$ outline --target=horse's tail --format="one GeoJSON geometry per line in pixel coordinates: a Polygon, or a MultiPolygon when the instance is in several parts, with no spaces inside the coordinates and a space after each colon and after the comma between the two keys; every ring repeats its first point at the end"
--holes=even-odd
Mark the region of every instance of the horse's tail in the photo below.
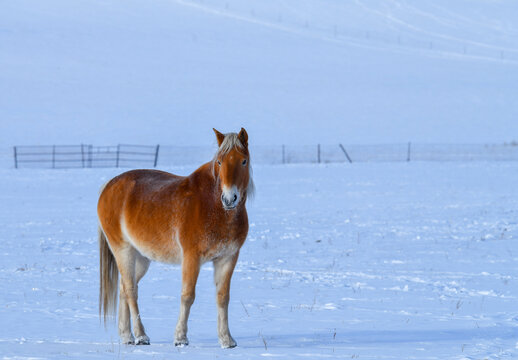
{"type": "Polygon", "coordinates": [[[118,285],[118,275],[119,273],[115,259],[108,244],[106,237],[102,229],[99,226],[99,247],[100,269],[99,305],[99,316],[103,315],[104,323],[106,326],[107,318],[108,316],[113,317],[116,312],[118,285]]]}

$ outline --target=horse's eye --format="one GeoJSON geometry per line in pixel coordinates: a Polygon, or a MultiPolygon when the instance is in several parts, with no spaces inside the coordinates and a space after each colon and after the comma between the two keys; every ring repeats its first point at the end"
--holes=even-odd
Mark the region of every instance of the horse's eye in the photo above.
{"type": "Polygon", "coordinates": [[[243,166],[246,165],[247,161],[247,159],[244,159],[242,163],[243,166]]]}
{"type": "Polygon", "coordinates": [[[217,160],[218,165],[221,165],[221,161],[219,160],[217,160]]]}

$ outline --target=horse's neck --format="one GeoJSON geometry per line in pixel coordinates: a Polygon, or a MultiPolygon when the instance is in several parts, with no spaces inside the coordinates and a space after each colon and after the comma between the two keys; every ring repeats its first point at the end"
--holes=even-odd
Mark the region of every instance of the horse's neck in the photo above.
{"type": "Polygon", "coordinates": [[[212,166],[213,166],[212,162],[209,162],[202,165],[189,176],[192,181],[192,185],[197,188],[192,190],[205,191],[213,195],[214,199],[219,199],[221,191],[217,185],[217,180],[214,174],[212,166]]]}

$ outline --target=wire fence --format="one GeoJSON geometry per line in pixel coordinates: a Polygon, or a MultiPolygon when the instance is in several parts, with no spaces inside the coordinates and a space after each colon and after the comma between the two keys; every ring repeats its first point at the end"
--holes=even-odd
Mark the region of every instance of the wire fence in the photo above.
{"type": "MultiPolygon", "coordinates": [[[[432,144],[410,143],[362,145],[344,144],[287,145],[270,146],[264,145],[250,146],[252,162],[256,164],[340,163],[373,162],[441,161],[518,161],[518,144],[432,144]]],[[[205,146],[161,146],[159,166],[189,165],[206,162],[212,158],[215,152],[215,147],[205,146]]]]}
{"type": "MultiPolygon", "coordinates": [[[[270,146],[264,145],[249,146],[253,164],[349,163],[380,162],[438,161],[518,161],[518,144],[439,144],[402,143],[398,144],[381,144],[367,145],[345,144],[287,145],[270,146]]],[[[131,168],[142,167],[164,167],[202,164],[212,159],[216,150],[216,146],[150,146],[121,144],[113,146],[73,145],[27,146],[17,146],[13,148],[15,168],[88,168],[111,167],[131,168]]]]}

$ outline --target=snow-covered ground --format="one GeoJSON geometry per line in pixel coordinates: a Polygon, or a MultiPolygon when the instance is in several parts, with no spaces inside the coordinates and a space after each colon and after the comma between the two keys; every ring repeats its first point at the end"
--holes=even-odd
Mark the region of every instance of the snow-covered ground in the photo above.
{"type": "Polygon", "coordinates": [[[482,143],[518,140],[518,103],[516,99],[518,79],[518,2],[514,0],[281,0],[45,0],[3,0],[0,6],[0,145],[80,144],[111,145],[122,143],[177,145],[206,145],[213,142],[212,126],[225,132],[248,128],[253,144],[382,143],[429,142],[482,143]]]}
{"type": "MultiPolygon", "coordinates": [[[[0,357],[4,359],[113,359],[169,359],[258,358],[313,359],[323,358],[370,359],[514,359],[518,357],[518,162],[432,163],[396,163],[321,165],[255,166],[257,197],[249,206],[251,228],[234,275],[230,303],[230,327],[239,347],[229,350],[219,349],[216,333],[216,313],[211,265],[205,266],[201,272],[189,327],[191,346],[177,349],[171,344],[179,304],[180,268],[154,263],[140,285],[141,312],[152,346],[120,346],[114,325],[105,330],[97,317],[98,269],[95,208],[99,186],[118,170],[0,170],[0,255],[0,357]]],[[[167,169],[177,173],[188,174],[193,167],[167,169]]]]}
{"type": "MultiPolygon", "coordinates": [[[[281,144],[288,150],[302,146],[315,162],[316,144],[329,144],[344,161],[336,144],[345,143],[355,161],[369,160],[370,152],[348,144],[392,144],[393,158],[406,159],[407,143],[503,143],[518,139],[518,3],[514,0],[81,0],[8,0],[0,2],[0,313],[0,359],[116,358],[127,359],[182,357],[186,359],[243,358],[476,359],[518,358],[518,210],[518,162],[469,162],[473,153],[455,157],[460,162],[419,162],[418,144],[411,162],[273,166],[260,164],[267,156],[256,153],[257,198],[250,206],[251,229],[236,269],[231,294],[231,330],[239,345],[233,350],[218,348],[211,266],[203,267],[190,322],[190,347],[177,349],[172,344],[180,291],[179,267],[154,264],[141,285],[141,312],[153,345],[146,347],[120,346],[114,325],[105,330],[97,317],[98,269],[95,208],[99,186],[120,171],[115,169],[47,170],[12,169],[13,145],[76,144],[110,145],[129,143],[165,146],[159,167],[177,165],[171,154],[187,152],[185,146],[213,146],[212,126],[226,133],[244,127],[249,131],[251,148],[270,145],[279,163],[281,144]]],[[[188,166],[165,168],[184,175],[194,169],[188,166]]],[[[453,151],[443,149],[435,160],[451,159],[453,151]]]]}

